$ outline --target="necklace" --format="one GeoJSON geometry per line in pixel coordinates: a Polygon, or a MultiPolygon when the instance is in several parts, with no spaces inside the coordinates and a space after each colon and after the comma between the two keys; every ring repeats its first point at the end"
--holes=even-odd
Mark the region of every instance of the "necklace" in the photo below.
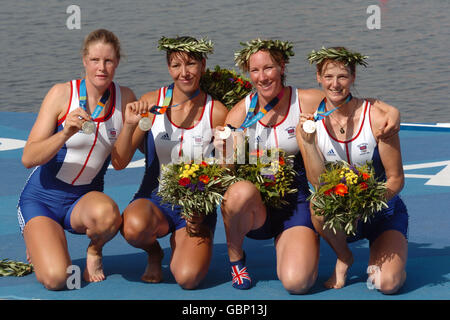
{"type": "MultiPolygon", "coordinates": [[[[339,130],[341,134],[345,134],[345,129],[343,128],[347,126],[345,125],[343,126],[341,122],[336,118],[330,114],[331,117],[339,124],[340,128],[339,130]]],[[[356,110],[356,105],[353,109],[352,113],[347,117],[347,122],[346,120],[347,124],[349,120],[352,119],[356,110]]]]}

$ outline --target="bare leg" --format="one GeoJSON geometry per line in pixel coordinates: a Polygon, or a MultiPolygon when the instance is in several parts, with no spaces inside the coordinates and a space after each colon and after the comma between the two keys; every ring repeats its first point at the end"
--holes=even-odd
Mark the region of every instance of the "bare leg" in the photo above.
{"type": "Polygon", "coordinates": [[[173,252],[170,267],[173,275],[180,286],[185,289],[193,289],[197,287],[207,274],[212,256],[213,240],[209,237],[203,237],[189,236],[185,228],[181,228],[174,232],[171,237],[171,244],[173,252]]]}
{"type": "Polygon", "coordinates": [[[333,288],[338,289],[344,287],[345,285],[348,270],[353,263],[353,256],[347,244],[346,239],[347,237],[344,232],[337,231],[335,235],[332,229],[323,229],[323,217],[317,216],[312,213],[311,215],[311,219],[315,228],[323,238],[324,238],[334,251],[336,253],[337,257],[336,265],[333,273],[330,277],[323,285],[327,288],[333,288]]]}
{"type": "Polygon", "coordinates": [[[168,233],[169,227],[168,223],[162,212],[150,201],[146,199],[137,199],[128,205],[123,214],[123,224],[121,232],[128,243],[134,247],[142,249],[148,253],[148,263],[141,279],[146,282],[156,283],[162,281],[163,277],[161,264],[163,257],[163,252],[157,240],[158,237],[162,237],[168,233]]]}
{"type": "Polygon", "coordinates": [[[158,283],[163,280],[162,265],[162,261],[164,254],[157,240],[147,248],[146,251],[148,255],[147,260],[147,265],[145,270],[141,278],[142,281],[152,283],[158,283]]]}
{"type": "Polygon", "coordinates": [[[88,193],[81,198],[74,208],[71,217],[71,225],[74,230],[81,233],[85,233],[91,241],[87,249],[86,268],[83,275],[85,281],[90,282],[95,282],[102,281],[106,278],[103,271],[102,258],[102,250],[105,243],[112,239],[118,231],[121,224],[121,219],[119,210],[116,204],[110,197],[103,193],[94,191],[88,193]]]}
{"type": "Polygon", "coordinates": [[[48,290],[62,290],[66,285],[67,275],[67,268],[72,264],[69,256],[66,238],[63,228],[56,222],[48,217],[39,216],[29,220],[24,229],[24,237],[29,257],[33,265],[37,280],[43,284],[48,290]]]}
{"type": "Polygon", "coordinates": [[[278,276],[286,290],[292,294],[304,294],[313,286],[317,278],[319,257],[319,240],[317,235],[312,229],[301,226],[297,226],[288,229],[282,232],[277,238],[275,242],[275,246],[277,254],[277,272],[278,276]]]}
{"type": "Polygon", "coordinates": [[[389,230],[384,232],[375,240],[371,246],[370,251],[369,266],[378,266],[378,269],[372,276],[375,282],[374,284],[377,289],[386,294],[392,294],[398,291],[403,285],[406,279],[406,273],[405,269],[407,257],[407,241],[401,233],[395,230],[389,230]]]}
{"type": "Polygon", "coordinates": [[[225,194],[222,206],[222,212],[226,234],[229,258],[231,262],[237,261],[243,258],[243,252],[242,247],[245,236],[249,231],[256,229],[262,226],[266,218],[266,211],[259,192],[253,184],[247,181],[241,181],[232,185],[225,194]]]}

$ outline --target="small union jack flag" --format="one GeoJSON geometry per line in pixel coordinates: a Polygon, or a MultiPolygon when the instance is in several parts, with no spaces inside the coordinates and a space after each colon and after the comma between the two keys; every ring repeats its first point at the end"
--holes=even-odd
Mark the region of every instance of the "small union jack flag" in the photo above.
{"type": "Polygon", "coordinates": [[[243,267],[242,269],[239,269],[239,266],[235,265],[233,266],[232,267],[232,273],[231,271],[232,277],[232,281],[233,283],[237,283],[237,285],[241,285],[244,283],[244,279],[249,281],[250,283],[251,281],[251,279],[248,272],[247,271],[247,267],[243,267]]]}

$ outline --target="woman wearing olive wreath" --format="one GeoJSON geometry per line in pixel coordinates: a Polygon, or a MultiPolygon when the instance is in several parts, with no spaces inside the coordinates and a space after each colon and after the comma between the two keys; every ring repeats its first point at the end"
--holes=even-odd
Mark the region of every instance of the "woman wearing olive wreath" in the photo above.
{"type": "Polygon", "coordinates": [[[148,282],[162,282],[161,262],[164,255],[157,239],[171,233],[172,254],[170,268],[178,284],[185,289],[195,289],[207,274],[212,254],[213,238],[217,215],[207,215],[204,220],[187,221],[181,216],[179,208],[172,209],[171,205],[161,203],[161,198],[157,195],[161,166],[179,160],[181,156],[195,158],[195,150],[201,149],[201,156],[208,157],[211,151],[210,144],[213,134],[213,128],[223,124],[228,110],[223,104],[201,90],[199,84],[206,65],[206,55],[213,52],[213,43],[204,39],[197,40],[191,37],[163,38],[159,40],[159,49],[166,51],[168,70],[173,82],[170,86],[146,93],[137,101],[126,105],[124,128],[117,141],[117,151],[120,155],[122,169],[127,165],[138,147],[144,150],[146,163],[144,176],[140,187],[133,199],[123,212],[123,225],[121,232],[125,239],[133,246],[145,250],[148,254],[148,264],[141,280],[148,282]],[[137,125],[149,111],[149,126],[145,128],[137,125]],[[199,234],[199,230],[206,231],[199,234]]]}
{"type": "MultiPolygon", "coordinates": [[[[350,92],[356,76],[356,64],[367,66],[366,57],[356,52],[352,52],[343,47],[332,47],[314,51],[308,56],[310,63],[317,63],[317,80],[322,86],[325,96],[316,112],[329,115],[315,122],[316,129],[308,130],[306,122],[314,126],[310,119],[315,116],[307,111],[301,117],[298,138],[305,161],[308,178],[313,185],[318,186],[318,177],[325,170],[324,161],[334,162],[342,160],[353,165],[363,165],[368,161],[373,161],[376,178],[386,182],[387,191],[385,195],[388,208],[377,211],[371,219],[363,224],[361,220],[357,222],[356,235],[348,237],[345,232],[337,230],[335,235],[330,229],[323,229],[324,219],[318,215],[312,215],[312,220],[315,227],[336,253],[337,260],[334,272],[325,283],[326,288],[342,288],[345,284],[347,273],[353,262],[353,255],[346,243],[365,238],[369,240],[370,248],[369,266],[370,281],[375,281],[375,287],[385,294],[395,293],[404,283],[406,276],[408,213],[405,205],[398,195],[404,184],[404,178],[399,138],[398,133],[382,139],[377,134],[376,128],[384,124],[387,116],[368,99],[353,97],[350,92]]],[[[308,109],[315,108],[311,104],[308,109]]]]}
{"type": "MultiPolygon", "coordinates": [[[[236,104],[226,117],[226,124],[239,130],[244,130],[245,134],[256,136],[260,147],[265,149],[278,148],[283,149],[287,155],[295,155],[295,168],[298,174],[295,180],[295,186],[298,190],[297,194],[289,195],[287,199],[291,204],[279,209],[264,206],[260,193],[254,185],[248,181],[239,181],[230,186],[225,194],[222,209],[232,276],[232,286],[238,289],[249,289],[252,284],[251,275],[246,265],[246,254],[243,249],[244,236],[255,239],[274,239],[277,265],[277,274],[286,290],[292,294],[304,294],[313,286],[317,277],[319,254],[319,239],[311,220],[308,198],[310,194],[304,166],[296,136],[296,128],[299,122],[301,113],[314,113],[316,107],[323,98],[323,93],[315,89],[299,89],[285,85],[286,67],[290,57],[294,55],[292,43],[285,41],[255,39],[246,43],[240,43],[245,47],[234,55],[236,63],[243,71],[248,72],[256,93],[248,96],[236,104]],[[253,104],[256,109],[248,111],[253,104]]],[[[399,126],[398,111],[383,104],[383,107],[393,115],[384,131],[388,134],[397,131],[399,126]]],[[[220,126],[217,130],[226,130],[220,126]]],[[[230,139],[224,143],[232,143],[230,139]]]]}

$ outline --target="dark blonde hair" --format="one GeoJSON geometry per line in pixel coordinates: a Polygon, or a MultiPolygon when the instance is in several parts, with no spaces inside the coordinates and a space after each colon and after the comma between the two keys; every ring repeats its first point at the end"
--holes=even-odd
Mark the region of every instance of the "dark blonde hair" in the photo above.
{"type": "Polygon", "coordinates": [[[116,56],[119,62],[122,55],[120,42],[117,36],[112,32],[108,30],[104,29],[97,29],[88,34],[85,38],[83,44],[82,48],[81,53],[84,58],[88,53],[88,48],[90,44],[95,42],[100,41],[107,44],[111,44],[113,46],[116,56]]]}

